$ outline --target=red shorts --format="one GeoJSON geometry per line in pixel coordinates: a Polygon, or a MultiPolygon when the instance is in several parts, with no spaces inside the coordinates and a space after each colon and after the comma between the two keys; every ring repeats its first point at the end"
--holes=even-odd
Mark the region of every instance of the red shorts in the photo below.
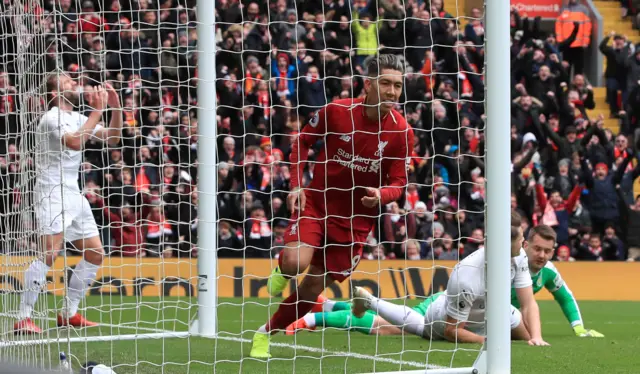
{"type": "Polygon", "coordinates": [[[298,218],[297,213],[292,216],[291,222],[287,228],[284,239],[285,244],[297,242],[303,243],[315,248],[311,264],[324,269],[334,280],[341,282],[348,278],[357,266],[361,258],[368,233],[364,234],[336,225],[335,219],[329,220],[322,218],[318,218],[313,209],[309,205],[309,198],[303,214],[303,218],[298,218]]]}

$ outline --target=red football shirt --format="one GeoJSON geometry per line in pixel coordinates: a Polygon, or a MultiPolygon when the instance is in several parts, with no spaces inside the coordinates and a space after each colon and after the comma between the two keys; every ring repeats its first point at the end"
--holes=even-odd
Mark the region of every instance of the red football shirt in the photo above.
{"type": "Polygon", "coordinates": [[[363,99],[341,99],[331,103],[317,113],[302,130],[293,146],[290,158],[292,165],[291,188],[299,187],[309,149],[318,141],[324,141],[323,148],[315,162],[312,180],[306,191],[308,205],[310,199],[314,207],[319,213],[341,227],[352,228],[356,232],[369,232],[378,216],[379,208],[365,208],[360,199],[366,195],[366,187],[381,188],[381,205],[387,204],[398,199],[407,186],[407,162],[410,158],[413,145],[413,132],[407,124],[405,118],[394,109],[379,121],[372,121],[364,113],[366,106],[362,104],[363,99]]]}

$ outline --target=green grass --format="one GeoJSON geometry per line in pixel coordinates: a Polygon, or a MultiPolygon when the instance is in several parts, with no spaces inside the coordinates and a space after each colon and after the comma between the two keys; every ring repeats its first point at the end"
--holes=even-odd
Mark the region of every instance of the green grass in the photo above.
{"type": "MultiPolygon", "coordinates": [[[[451,367],[470,366],[477,355],[478,345],[455,346],[449,343],[428,341],[412,336],[382,337],[368,336],[355,332],[348,333],[334,330],[319,332],[303,332],[293,337],[281,335],[274,336],[272,342],[281,344],[272,348],[273,359],[268,362],[248,358],[252,333],[277,307],[273,299],[271,305],[264,299],[222,299],[218,314],[221,339],[182,338],[81,343],[67,343],[65,337],[145,333],[155,329],[186,332],[191,317],[197,312],[187,298],[150,298],[91,296],[86,300],[88,318],[104,323],[101,327],[72,331],[55,328],[51,313],[47,332],[50,338],[61,338],[54,343],[0,349],[0,358],[17,357],[46,366],[50,362],[55,362],[59,351],[71,352],[74,366],[89,359],[115,367],[117,373],[249,373],[356,373],[405,369],[414,370],[420,365],[426,364],[451,367]]],[[[512,373],[640,373],[636,358],[640,349],[640,303],[622,302],[581,302],[580,307],[587,326],[606,334],[604,339],[576,338],[554,301],[541,301],[540,305],[543,323],[543,335],[552,347],[530,347],[521,341],[512,344],[512,373]]],[[[0,318],[1,340],[16,340],[10,334],[11,318],[0,318]]],[[[4,310],[8,304],[6,294],[2,298],[4,310]]],[[[49,299],[50,307],[58,303],[49,299]]],[[[40,325],[45,326],[47,322],[40,319],[40,325]]]]}

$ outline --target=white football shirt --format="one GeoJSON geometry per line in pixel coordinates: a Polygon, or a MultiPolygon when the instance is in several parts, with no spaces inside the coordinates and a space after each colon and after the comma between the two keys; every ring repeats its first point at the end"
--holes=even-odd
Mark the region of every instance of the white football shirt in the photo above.
{"type": "MultiPolygon", "coordinates": [[[[64,111],[54,106],[41,118],[37,131],[39,138],[37,142],[36,157],[37,183],[40,188],[45,187],[64,186],[69,189],[78,190],[79,167],[82,161],[82,151],[76,151],[65,147],[62,143],[63,134],[77,132],[89,118],[76,111],[64,111]]],[[[97,125],[94,134],[98,131],[101,126],[97,125]]]]}
{"type": "MultiPolygon", "coordinates": [[[[485,315],[486,286],[485,279],[485,248],[480,248],[455,266],[447,285],[445,307],[446,315],[459,321],[465,321],[473,323],[484,323],[485,315]]],[[[520,253],[517,257],[511,259],[511,286],[515,288],[523,288],[533,285],[529,274],[528,261],[525,251],[521,248],[520,253]]]]}

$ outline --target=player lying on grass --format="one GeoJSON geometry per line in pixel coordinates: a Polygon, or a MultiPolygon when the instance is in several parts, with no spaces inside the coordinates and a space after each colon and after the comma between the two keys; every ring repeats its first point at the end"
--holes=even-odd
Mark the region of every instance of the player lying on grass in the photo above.
{"type": "Polygon", "coordinates": [[[290,159],[292,165],[291,180],[292,190],[286,201],[292,212],[292,221],[285,234],[285,247],[279,256],[278,263],[268,280],[267,289],[271,295],[279,295],[288,284],[290,279],[309,270],[296,291],[284,300],[269,321],[258,329],[253,338],[250,356],[256,358],[269,358],[269,336],[284,329],[301,315],[305,315],[313,308],[318,297],[326,287],[335,281],[341,282],[349,277],[360,261],[364,244],[378,217],[380,207],[398,199],[407,185],[406,161],[412,152],[413,136],[403,116],[393,109],[400,97],[403,87],[404,61],[396,55],[380,55],[372,58],[367,65],[367,78],[364,84],[366,97],[362,99],[342,99],[330,103],[312,118],[293,143],[290,159]],[[315,164],[313,176],[308,189],[301,190],[302,173],[311,147],[319,141],[325,142],[315,164]]]}
{"type": "MultiPolygon", "coordinates": [[[[553,264],[549,261],[552,256],[555,245],[555,232],[550,226],[540,225],[531,230],[525,248],[527,255],[533,290],[534,294],[545,288],[552,294],[570,323],[575,334],[580,337],[604,337],[598,331],[585,329],[577,303],[570,290],[553,264]]],[[[392,325],[373,311],[369,311],[359,318],[354,316],[351,310],[351,304],[347,302],[319,299],[323,306],[322,312],[310,313],[287,327],[287,335],[291,335],[301,330],[312,330],[319,326],[333,328],[354,330],[365,334],[384,335],[393,335],[402,334],[402,329],[392,325]]],[[[414,309],[424,314],[428,305],[443,293],[438,293],[429,297],[414,309]]],[[[515,288],[512,288],[512,305],[518,308],[520,305],[515,288]]]]}
{"type": "MultiPolygon", "coordinates": [[[[528,240],[525,250],[527,254],[529,267],[533,285],[533,290],[534,294],[545,288],[551,293],[563,312],[570,324],[577,337],[604,337],[604,335],[594,330],[589,330],[585,329],[577,302],[572,293],[556,268],[550,261],[553,256],[556,242],[556,233],[550,226],[544,225],[539,225],[531,229],[528,236],[528,240]]],[[[511,303],[516,307],[520,306],[518,299],[512,288],[512,299],[511,303]]]]}
{"type": "Polygon", "coordinates": [[[79,112],[80,94],[76,82],[65,74],[55,74],[48,77],[46,84],[50,110],[42,117],[36,132],[42,137],[37,140],[36,159],[37,176],[34,190],[38,231],[41,235],[38,245],[42,256],[31,263],[24,276],[25,291],[22,291],[18,319],[13,328],[16,334],[34,334],[43,332],[31,319],[33,308],[42,289],[46,284],[46,276],[65,241],[69,241],[83,253],[83,258],[74,269],[69,281],[69,288],[63,309],[57,320],[58,326],[86,327],[96,325],[78,313],[79,304],[84,297],[89,286],[94,280],[102,261],[104,252],[98,230],[89,202],[79,189],[78,182],[84,144],[89,139],[100,139],[116,145],[119,140],[123,121],[119,96],[109,84],[84,92],[91,110],[89,118],[79,112]],[[107,106],[114,108],[108,129],[100,125],[107,106]]]}
{"type": "MultiPolygon", "coordinates": [[[[385,320],[407,332],[432,340],[446,340],[459,343],[484,343],[485,327],[485,248],[481,248],[457,264],[453,270],[444,293],[430,297],[413,310],[403,305],[397,305],[375,297],[361,287],[355,287],[353,294],[354,299],[352,310],[356,317],[362,318],[369,309],[375,311],[385,320]]],[[[538,306],[533,295],[531,278],[529,274],[526,254],[522,246],[524,240],[519,216],[512,212],[511,223],[511,281],[522,307],[520,311],[511,305],[510,323],[513,340],[527,340],[530,345],[540,346],[549,344],[542,340],[538,306]]]]}

